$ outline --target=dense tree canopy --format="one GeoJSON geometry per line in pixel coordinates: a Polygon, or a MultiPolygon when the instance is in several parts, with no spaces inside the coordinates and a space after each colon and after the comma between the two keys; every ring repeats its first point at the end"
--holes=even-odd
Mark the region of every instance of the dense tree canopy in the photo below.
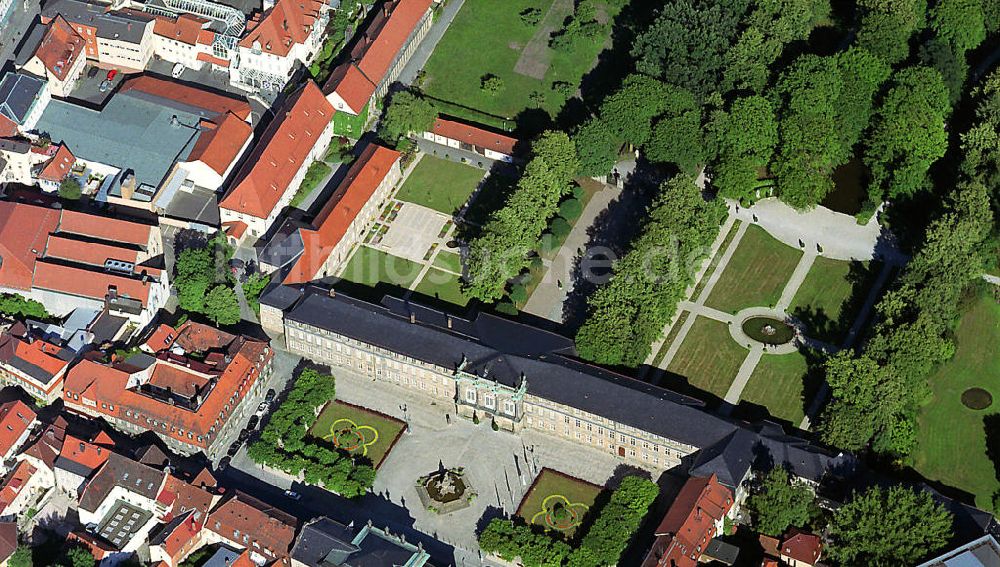
{"type": "Polygon", "coordinates": [[[410,91],[404,90],[393,94],[386,109],[384,116],[379,125],[379,135],[384,141],[395,144],[399,139],[413,133],[417,133],[430,130],[437,115],[437,111],[431,103],[418,94],[410,91]]]}
{"type": "Polygon", "coordinates": [[[891,64],[896,64],[906,59],[910,52],[910,39],[915,32],[923,28],[926,23],[927,0],[859,0],[858,5],[862,13],[860,28],[857,33],[856,45],[871,52],[891,64]]]}
{"type": "Polygon", "coordinates": [[[888,489],[873,488],[854,496],[852,500],[836,511],[829,527],[830,546],[827,555],[842,565],[862,564],[876,566],[912,565],[945,546],[952,534],[952,515],[932,499],[929,492],[912,490],[905,487],[896,486],[888,489]]]}
{"type": "Polygon", "coordinates": [[[762,96],[751,96],[734,100],[728,112],[718,112],[713,115],[711,127],[718,149],[718,161],[712,168],[712,184],[719,189],[722,196],[746,202],[754,199],[760,172],[766,168],[772,157],[778,140],[778,128],[772,104],[762,96]]]}
{"type": "Polygon", "coordinates": [[[3,293],[0,296],[0,314],[3,314],[20,318],[31,318],[39,320],[46,320],[52,317],[46,310],[43,304],[37,301],[25,298],[19,295],[3,293]]]}
{"type": "Polygon", "coordinates": [[[205,296],[204,303],[204,313],[218,325],[231,325],[240,321],[240,308],[237,297],[233,288],[223,285],[217,285],[205,296]]]}
{"type": "Polygon", "coordinates": [[[661,89],[665,101],[658,120],[652,130],[651,136],[645,146],[646,157],[653,162],[672,163],[677,165],[682,172],[696,173],[698,166],[703,164],[708,156],[703,131],[701,108],[691,93],[681,88],[667,85],[661,89]]]}
{"type": "Polygon", "coordinates": [[[814,494],[809,486],[802,482],[792,480],[787,470],[781,467],[775,467],[764,477],[759,490],[752,494],[747,502],[747,506],[753,517],[753,526],[761,533],[779,538],[790,527],[804,528],[818,512],[814,494]]]}
{"type": "Polygon", "coordinates": [[[938,0],[930,12],[930,24],[938,37],[954,45],[959,52],[963,53],[978,46],[986,38],[986,30],[982,5],[978,0],[938,0]]]}

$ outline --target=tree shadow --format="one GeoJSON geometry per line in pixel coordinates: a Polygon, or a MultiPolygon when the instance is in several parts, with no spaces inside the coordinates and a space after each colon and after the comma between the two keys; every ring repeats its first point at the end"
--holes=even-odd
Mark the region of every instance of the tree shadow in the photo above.
{"type": "MultiPolygon", "coordinates": [[[[993,464],[997,479],[1000,480],[1000,412],[983,417],[983,422],[986,444],[986,455],[993,464]]],[[[1000,494],[1000,489],[994,495],[994,501],[1000,494]]]]}

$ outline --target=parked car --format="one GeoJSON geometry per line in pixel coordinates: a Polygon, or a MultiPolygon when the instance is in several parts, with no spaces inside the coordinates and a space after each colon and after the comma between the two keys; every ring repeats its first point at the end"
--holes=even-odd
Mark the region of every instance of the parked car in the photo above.
{"type": "Polygon", "coordinates": [[[96,77],[100,69],[98,67],[94,66],[90,67],[87,73],[87,78],[94,79],[92,78],[96,77]]]}
{"type": "Polygon", "coordinates": [[[108,80],[104,80],[100,85],[98,90],[102,93],[106,92],[110,87],[112,83],[108,80]]]}
{"type": "Polygon", "coordinates": [[[262,415],[267,412],[270,406],[270,404],[266,401],[262,401],[258,406],[257,411],[257,415],[262,415]]]}
{"type": "Polygon", "coordinates": [[[297,501],[301,499],[301,495],[291,490],[285,490],[284,494],[289,498],[297,501]]]}
{"type": "Polygon", "coordinates": [[[185,69],[184,65],[180,63],[176,63],[172,69],[171,74],[173,78],[179,78],[182,74],[185,69]]]}
{"type": "Polygon", "coordinates": [[[256,415],[252,415],[248,421],[246,428],[251,431],[255,430],[260,421],[260,416],[255,414],[256,415]]]}
{"type": "Polygon", "coordinates": [[[246,428],[241,430],[237,437],[237,441],[242,444],[244,442],[250,437],[251,430],[246,428]]]}
{"type": "Polygon", "coordinates": [[[238,439],[231,444],[227,451],[227,456],[231,457],[235,456],[239,451],[243,443],[243,440],[238,439]]]}
{"type": "Polygon", "coordinates": [[[231,456],[226,456],[221,459],[217,467],[218,472],[224,471],[229,466],[231,462],[231,456]]]}
{"type": "Polygon", "coordinates": [[[118,72],[116,69],[111,69],[107,74],[107,78],[106,76],[107,81],[113,81],[116,76],[118,72]]]}
{"type": "Polygon", "coordinates": [[[264,398],[264,401],[269,403],[273,401],[275,399],[276,395],[276,391],[272,388],[267,391],[264,398]]]}

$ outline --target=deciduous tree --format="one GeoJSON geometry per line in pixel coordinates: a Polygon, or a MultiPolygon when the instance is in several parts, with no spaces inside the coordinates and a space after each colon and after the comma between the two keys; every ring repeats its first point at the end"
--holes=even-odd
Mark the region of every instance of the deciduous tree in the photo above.
{"type": "Polygon", "coordinates": [[[389,143],[394,144],[400,139],[412,133],[417,133],[431,130],[437,113],[433,105],[419,94],[404,90],[393,94],[386,109],[384,117],[379,125],[379,133],[381,138],[389,143]]]}
{"type": "Polygon", "coordinates": [[[785,468],[779,466],[772,469],[764,478],[759,489],[748,500],[747,505],[753,516],[754,527],[760,532],[775,537],[780,536],[790,527],[804,528],[818,512],[814,494],[807,484],[792,479],[785,468]]]}

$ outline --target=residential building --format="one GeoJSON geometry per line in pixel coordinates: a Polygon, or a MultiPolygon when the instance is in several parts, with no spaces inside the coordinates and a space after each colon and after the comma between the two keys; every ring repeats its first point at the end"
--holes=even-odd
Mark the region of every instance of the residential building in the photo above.
{"type": "Polygon", "coordinates": [[[71,176],[76,163],[76,158],[64,144],[50,144],[38,152],[48,157],[47,161],[42,162],[33,174],[33,179],[43,191],[55,193],[59,191],[62,181],[71,176]]]}
{"type": "Polygon", "coordinates": [[[29,407],[19,400],[13,400],[0,405],[0,471],[5,472],[9,469],[8,465],[28,439],[32,430],[37,423],[37,414],[29,407]]]}
{"type": "Polygon", "coordinates": [[[76,31],[85,41],[85,51],[87,58],[98,63],[104,68],[114,68],[129,72],[139,72],[145,69],[153,53],[153,32],[155,17],[136,10],[110,10],[108,5],[94,4],[79,0],[49,0],[42,6],[41,18],[42,24],[48,24],[59,16],[69,22],[76,31]]]}
{"type": "Polygon", "coordinates": [[[779,557],[782,562],[789,567],[815,567],[819,562],[822,552],[822,542],[819,536],[792,529],[781,542],[779,548],[779,557]]]}
{"type": "MultiPolygon", "coordinates": [[[[571,339],[482,312],[467,320],[386,295],[378,305],[316,286],[279,286],[268,289],[262,298],[261,321],[274,333],[284,334],[287,350],[334,368],[379,382],[399,385],[435,403],[441,412],[495,421],[498,428],[515,433],[528,429],[617,457],[624,463],[657,472],[677,466],[695,453],[705,469],[722,466],[714,457],[736,449],[729,446],[736,431],[746,431],[746,451],[764,444],[777,464],[788,461],[794,473],[818,482],[832,469],[847,470],[854,461],[849,455],[832,455],[784,433],[777,426],[743,427],[704,411],[699,401],[576,360],[571,339]],[[277,319],[283,322],[281,329],[272,327],[277,319]]],[[[730,460],[730,475],[747,476],[755,459],[730,460]]]]}
{"type": "Polygon", "coordinates": [[[18,545],[18,530],[15,522],[0,522],[0,565],[6,567],[8,560],[14,553],[17,549],[18,545]]]}
{"type": "Polygon", "coordinates": [[[29,319],[25,320],[25,331],[13,334],[22,337],[29,337],[42,340],[53,345],[72,351],[76,356],[92,349],[94,345],[121,340],[128,331],[128,319],[112,315],[106,308],[101,310],[81,308],[74,310],[60,323],[45,323],[29,319]]]}
{"type": "Polygon", "coordinates": [[[34,181],[32,173],[35,165],[40,161],[37,154],[32,151],[32,145],[30,141],[24,138],[0,138],[0,182],[33,185],[34,181]]]}
{"type": "Polygon", "coordinates": [[[111,451],[107,460],[86,484],[80,493],[78,509],[80,523],[86,526],[94,526],[93,533],[122,553],[133,552],[146,542],[151,531],[166,512],[166,505],[157,499],[165,485],[167,474],[111,451]]]}
{"type": "Polygon", "coordinates": [[[994,567],[1000,564],[1000,543],[991,535],[985,535],[966,544],[950,550],[928,561],[922,563],[917,567],[952,567],[959,566],[980,567],[994,567]]]}
{"type": "Polygon", "coordinates": [[[375,144],[369,144],[350,168],[346,176],[309,226],[300,228],[290,234],[279,231],[261,253],[259,266],[267,273],[287,267],[283,272],[283,281],[287,284],[300,284],[335,274],[376,218],[402,176],[399,152],[375,144]]]}
{"type": "Polygon", "coordinates": [[[149,76],[130,79],[98,111],[65,100],[51,103],[36,124],[36,130],[50,139],[65,144],[76,158],[73,173],[81,182],[85,193],[94,195],[97,200],[155,212],[167,222],[186,228],[191,225],[215,227],[219,225],[215,191],[220,188],[250,144],[253,134],[250,119],[250,105],[246,101],[149,76]]]}
{"type": "Polygon", "coordinates": [[[37,43],[32,42],[34,30],[29,34],[26,46],[16,65],[20,69],[47,80],[49,90],[53,96],[68,97],[83,73],[86,63],[85,40],[64,17],[57,15],[47,24],[35,24],[41,32],[37,43]]]}
{"type": "Polygon", "coordinates": [[[4,479],[0,485],[0,518],[4,521],[15,521],[40,499],[52,486],[43,483],[43,476],[38,474],[38,469],[26,460],[20,460],[4,479]]]}
{"type": "Polygon", "coordinates": [[[733,493],[719,482],[716,476],[706,477],[691,477],[686,482],[655,531],[656,540],[642,563],[643,567],[696,567],[713,538],[723,531],[723,522],[734,506],[733,493]]]}
{"type": "Polygon", "coordinates": [[[330,4],[320,0],[277,0],[271,7],[255,18],[247,22],[246,34],[239,41],[234,62],[230,69],[230,84],[251,91],[262,91],[274,95],[283,88],[298,63],[307,65],[320,47],[329,17],[330,4]]]}
{"type": "Polygon", "coordinates": [[[520,142],[515,138],[494,132],[475,126],[438,117],[435,120],[431,130],[422,133],[422,138],[448,148],[459,149],[474,153],[493,161],[513,162],[515,153],[515,146],[520,142]]]}
{"type": "Polygon", "coordinates": [[[135,435],[151,430],[173,450],[186,455],[201,451],[213,458],[219,451],[220,439],[226,439],[229,432],[239,427],[238,418],[254,410],[262,395],[262,387],[270,373],[273,353],[266,342],[227,333],[200,323],[188,322],[177,330],[176,339],[153,356],[142,354],[108,364],[85,358],[69,371],[64,386],[64,404],[72,411],[105,419],[118,430],[135,435]]]}
{"type": "Polygon", "coordinates": [[[81,307],[109,313],[133,322],[141,329],[169,299],[168,275],[162,268],[162,237],[158,227],[118,218],[103,217],[88,213],[0,200],[0,255],[4,260],[0,267],[0,292],[14,293],[42,302],[51,315],[63,316],[81,307]]]}
{"type": "Polygon", "coordinates": [[[28,444],[17,458],[20,461],[26,461],[36,468],[36,473],[43,485],[57,487],[55,476],[55,463],[64,442],[66,421],[61,417],[57,417],[53,423],[47,425],[41,433],[30,440],[28,444]]]}
{"type": "Polygon", "coordinates": [[[39,185],[43,191],[52,192],[58,191],[62,180],[68,176],[75,163],[75,159],[65,146],[58,144],[53,145],[46,140],[17,137],[0,138],[0,182],[27,185],[39,185]]]}
{"type": "Polygon", "coordinates": [[[203,545],[204,526],[207,521],[209,513],[218,497],[209,491],[184,481],[172,474],[168,474],[165,485],[157,500],[169,507],[167,513],[159,520],[163,523],[152,532],[150,542],[150,553],[152,561],[161,561],[172,567],[179,565],[190,553],[203,545]]]}
{"type": "Polygon", "coordinates": [[[219,543],[241,550],[249,550],[252,561],[257,565],[269,564],[286,567],[291,566],[289,554],[294,542],[298,524],[296,519],[288,514],[244,493],[237,491],[211,511],[206,525],[205,544],[219,543]]]}
{"type": "Polygon", "coordinates": [[[24,329],[24,335],[18,336],[9,332],[0,332],[0,384],[7,386],[18,386],[30,395],[45,404],[49,404],[62,397],[62,386],[66,372],[70,364],[76,358],[76,353],[71,350],[34,337],[24,329]]]}
{"type": "Polygon", "coordinates": [[[51,92],[45,79],[39,78],[24,72],[6,72],[0,82],[0,133],[7,137],[13,136],[33,130],[51,100],[51,92]]]}
{"type": "Polygon", "coordinates": [[[323,156],[332,138],[332,121],[333,109],[313,81],[308,81],[301,89],[287,99],[283,107],[275,112],[275,116],[254,148],[219,205],[222,223],[243,223],[248,229],[248,236],[255,239],[267,233],[300,186],[307,170],[313,161],[323,156]]]}
{"type": "Polygon", "coordinates": [[[343,114],[335,119],[338,124],[337,134],[359,138],[369,117],[374,116],[374,110],[403,69],[432,25],[431,0],[385,0],[376,12],[371,14],[366,28],[358,32],[346,60],[333,71],[323,88],[324,93],[337,112],[343,114]]]}
{"type": "Polygon", "coordinates": [[[169,16],[157,14],[153,32],[153,55],[169,62],[182,65],[187,68],[200,69],[204,67],[206,56],[211,56],[215,33],[209,28],[213,20],[190,13],[184,13],[174,16],[169,16]]]}
{"type": "Polygon", "coordinates": [[[403,538],[373,526],[370,521],[358,531],[325,517],[321,517],[305,525],[302,529],[291,552],[291,567],[316,567],[366,565],[394,565],[412,567],[421,567],[428,564],[429,557],[420,544],[415,545],[407,542],[403,538]]]}
{"type": "Polygon", "coordinates": [[[93,473],[101,468],[108,459],[114,448],[113,443],[101,442],[97,439],[86,441],[63,431],[62,443],[53,465],[56,487],[71,498],[76,499],[93,473]]]}

